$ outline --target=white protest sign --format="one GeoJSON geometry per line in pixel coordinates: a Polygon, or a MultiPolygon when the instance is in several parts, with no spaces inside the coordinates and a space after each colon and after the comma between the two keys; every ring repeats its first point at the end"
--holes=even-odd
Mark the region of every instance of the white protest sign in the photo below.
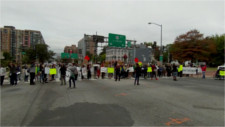
{"type": "Polygon", "coordinates": [[[183,74],[196,74],[196,72],[197,68],[191,67],[183,67],[183,68],[182,72],[183,70],[183,74]]]}
{"type": "Polygon", "coordinates": [[[128,71],[129,69],[129,72],[134,72],[134,71],[133,67],[129,67],[128,71]]]}
{"type": "Polygon", "coordinates": [[[87,71],[85,67],[83,69],[82,67],[82,72],[83,76],[86,76],[87,75],[87,71]]]}
{"type": "Polygon", "coordinates": [[[107,73],[107,68],[105,67],[101,67],[101,72],[106,73],[107,73]]]}
{"type": "Polygon", "coordinates": [[[50,68],[49,67],[45,67],[45,74],[49,74],[50,72],[50,68]]]}

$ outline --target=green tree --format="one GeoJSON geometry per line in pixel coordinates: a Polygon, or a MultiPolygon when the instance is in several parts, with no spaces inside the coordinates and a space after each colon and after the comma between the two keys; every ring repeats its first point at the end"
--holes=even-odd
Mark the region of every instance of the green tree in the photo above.
{"type": "Polygon", "coordinates": [[[9,65],[8,64],[13,60],[13,58],[10,53],[6,52],[3,52],[4,59],[1,60],[1,66],[5,67],[9,65]]]}
{"type": "Polygon", "coordinates": [[[29,63],[33,62],[38,59],[40,63],[41,62],[42,63],[46,61],[54,59],[53,57],[55,54],[52,50],[48,50],[48,45],[44,44],[37,44],[34,49],[32,48],[27,49],[25,50],[26,54],[23,59],[24,64],[25,63],[29,63]]]}
{"type": "Polygon", "coordinates": [[[212,54],[211,53],[211,58],[212,58],[210,62],[210,63],[212,66],[216,66],[224,64],[225,55],[224,57],[225,52],[224,48],[225,44],[225,39],[224,41],[225,35],[225,34],[221,34],[223,35],[214,35],[210,37],[205,38],[211,40],[214,42],[214,43],[216,47],[216,52],[212,54]]]}

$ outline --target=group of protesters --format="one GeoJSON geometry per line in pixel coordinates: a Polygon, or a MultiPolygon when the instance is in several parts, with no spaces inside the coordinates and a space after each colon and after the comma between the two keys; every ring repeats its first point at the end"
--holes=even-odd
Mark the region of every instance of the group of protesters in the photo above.
{"type": "MultiPolygon", "coordinates": [[[[102,71],[101,68],[106,66],[103,65],[95,67],[92,67],[91,64],[83,65],[82,64],[79,68],[78,65],[74,63],[66,64],[61,63],[59,64],[35,64],[34,62],[29,66],[25,65],[21,67],[20,64],[15,64],[11,63],[8,65],[9,71],[10,84],[13,85],[17,85],[17,82],[21,80],[21,75],[23,72],[24,78],[24,82],[28,82],[28,78],[30,77],[30,85],[35,85],[35,82],[46,83],[48,83],[48,81],[52,81],[56,79],[55,78],[56,73],[52,74],[51,74],[45,70],[53,69],[57,70],[60,74],[61,85],[66,85],[66,76],[70,77],[69,78],[69,87],[71,87],[71,82],[73,82],[73,86],[76,87],[75,82],[76,81],[78,77],[78,73],[80,73],[81,80],[82,79],[86,78],[91,80],[92,74],[94,74],[93,78],[100,78],[100,75],[103,79],[104,78],[107,72],[102,71]],[[66,74],[69,73],[69,76],[66,74]],[[92,72],[90,71],[94,71],[94,73],[92,72]]],[[[158,65],[154,63],[150,64],[146,64],[142,65],[143,64],[137,63],[132,65],[122,64],[118,64],[116,61],[114,64],[109,67],[113,68],[113,73],[109,73],[108,76],[109,77],[113,75],[115,80],[116,81],[120,81],[120,79],[128,78],[133,77],[135,78],[134,85],[139,85],[139,77],[148,78],[158,80],[158,77],[166,76],[168,77],[173,76],[173,80],[177,82],[177,76],[182,77],[182,69],[184,65],[185,64],[170,64],[170,63],[163,65],[158,65]],[[132,72],[129,68],[133,68],[132,72]]],[[[1,85],[3,84],[4,78],[5,73],[1,66],[1,85]]],[[[205,66],[201,66],[203,74],[203,78],[205,78],[206,64],[205,66]]]]}

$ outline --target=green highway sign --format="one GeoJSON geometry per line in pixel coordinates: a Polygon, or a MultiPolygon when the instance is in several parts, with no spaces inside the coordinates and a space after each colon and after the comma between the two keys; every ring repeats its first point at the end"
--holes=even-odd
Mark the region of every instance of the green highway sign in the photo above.
{"type": "Polygon", "coordinates": [[[163,62],[163,56],[160,56],[160,62],[163,62]]]}
{"type": "Polygon", "coordinates": [[[131,47],[131,41],[128,41],[127,43],[127,47],[131,47]]]}
{"type": "Polygon", "coordinates": [[[71,53],[61,53],[61,58],[64,59],[70,59],[68,58],[74,59],[78,59],[78,54],[74,53],[69,54],[71,53]]]}
{"type": "Polygon", "coordinates": [[[25,55],[26,53],[27,52],[22,52],[22,55],[25,55]]]}
{"type": "Polygon", "coordinates": [[[108,46],[111,47],[125,47],[126,41],[126,36],[124,35],[115,34],[109,33],[108,38],[108,46]]]}
{"type": "Polygon", "coordinates": [[[72,53],[71,56],[72,59],[78,59],[78,54],[74,53],[72,53]]]}
{"type": "Polygon", "coordinates": [[[66,59],[70,58],[70,54],[68,53],[61,53],[61,57],[62,59],[66,59]]]}

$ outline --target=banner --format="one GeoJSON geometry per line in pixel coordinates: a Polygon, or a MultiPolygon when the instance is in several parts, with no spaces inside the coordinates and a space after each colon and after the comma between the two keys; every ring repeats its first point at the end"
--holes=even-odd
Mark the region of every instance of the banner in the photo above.
{"type": "Polygon", "coordinates": [[[45,74],[49,74],[50,70],[50,68],[49,67],[45,67],[45,74]]]}
{"type": "Polygon", "coordinates": [[[56,68],[51,68],[50,71],[50,75],[54,75],[57,74],[56,68]]]}
{"type": "Polygon", "coordinates": [[[108,68],[108,73],[114,73],[114,68],[108,68]]]}
{"type": "Polygon", "coordinates": [[[107,68],[105,67],[101,67],[101,73],[107,73],[107,68]]]}
{"type": "Polygon", "coordinates": [[[129,69],[129,72],[134,72],[134,68],[132,67],[127,68],[129,69]]]}
{"type": "Polygon", "coordinates": [[[148,67],[147,72],[152,72],[152,68],[150,67],[148,67]]]}
{"type": "MultiPolygon", "coordinates": [[[[198,68],[190,67],[183,67],[183,74],[196,74],[196,73],[199,69],[198,68]]],[[[199,73],[199,72],[198,71],[198,73],[199,73]]]]}

